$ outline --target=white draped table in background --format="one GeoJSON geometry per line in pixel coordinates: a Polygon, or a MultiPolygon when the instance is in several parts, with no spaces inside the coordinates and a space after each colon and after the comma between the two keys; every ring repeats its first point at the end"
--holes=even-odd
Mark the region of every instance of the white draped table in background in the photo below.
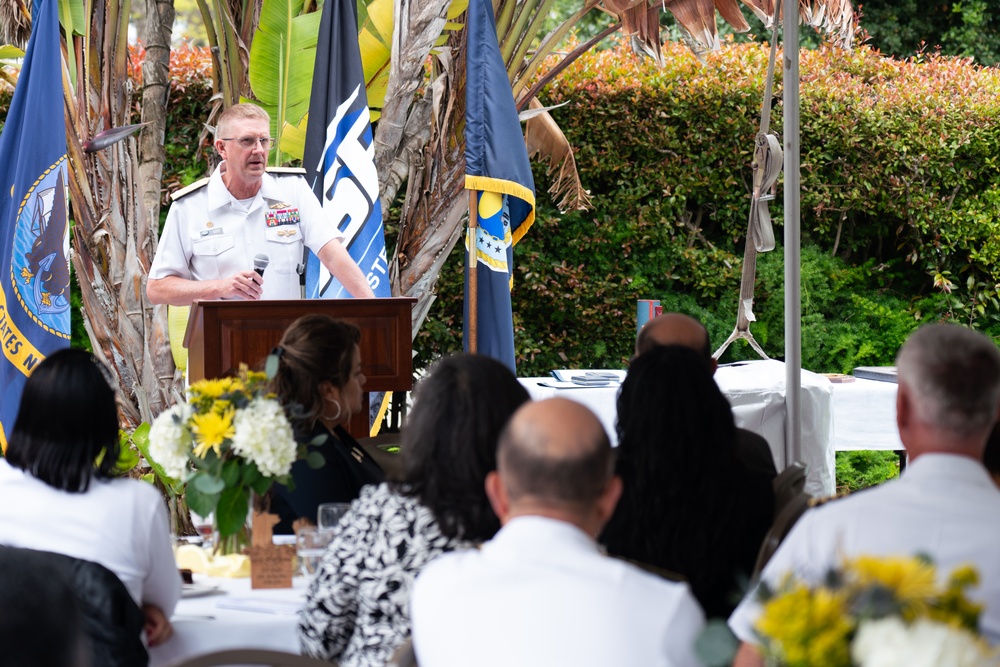
{"type": "Polygon", "coordinates": [[[224,578],[212,578],[194,575],[197,586],[218,587],[218,592],[198,597],[182,598],[172,619],[175,635],[165,643],[150,650],[150,667],[169,667],[196,656],[217,651],[233,649],[267,649],[295,653],[299,652],[296,611],[304,602],[307,584],[302,577],[295,577],[293,588],[252,590],[249,578],[228,579],[224,578]]]}
{"type": "MultiPolygon", "coordinates": [[[[802,435],[800,446],[793,452],[785,443],[785,371],[783,362],[764,360],[720,366],[715,376],[717,383],[732,405],[736,426],[760,433],[768,442],[779,470],[795,460],[808,465],[807,491],[815,496],[827,496],[835,492],[834,451],[868,449],[902,450],[895,427],[895,384],[861,379],[849,383],[835,384],[822,375],[803,370],[801,383],[802,435]]],[[[616,443],[616,411],[617,385],[564,388],[556,388],[552,378],[521,378],[522,383],[536,400],[557,395],[575,400],[588,406],[598,416],[612,440],[616,443]]]]}

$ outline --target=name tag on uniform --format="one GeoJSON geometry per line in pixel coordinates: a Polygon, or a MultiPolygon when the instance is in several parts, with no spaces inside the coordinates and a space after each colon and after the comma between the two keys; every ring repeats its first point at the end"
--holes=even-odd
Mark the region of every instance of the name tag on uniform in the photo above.
{"type": "Polygon", "coordinates": [[[301,221],[299,209],[284,203],[279,203],[271,206],[265,215],[266,226],[270,228],[288,225],[298,225],[301,221]]]}
{"type": "Polygon", "coordinates": [[[214,235],[219,235],[223,234],[223,228],[220,227],[216,228],[203,230],[199,233],[201,237],[206,237],[214,235]]]}

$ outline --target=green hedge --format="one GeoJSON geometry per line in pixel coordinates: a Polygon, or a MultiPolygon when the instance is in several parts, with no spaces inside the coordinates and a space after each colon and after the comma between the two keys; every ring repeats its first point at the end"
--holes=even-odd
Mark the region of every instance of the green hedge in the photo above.
{"type": "MultiPolygon", "coordinates": [[[[617,49],[583,57],[546,90],[545,104],[568,103],[552,113],[574,146],[582,179],[594,198],[594,210],[560,215],[541,197],[538,222],[517,248],[513,302],[520,375],[539,374],[557,367],[623,367],[632,350],[636,298],[660,298],[666,308],[696,313],[706,322],[716,345],[734,328],[749,196],[750,164],[768,53],[757,45],[729,45],[700,63],[681,46],[668,46],[662,71],[617,49]]],[[[919,322],[948,318],[1000,334],[998,293],[1000,242],[993,233],[1000,205],[997,156],[1000,152],[1000,74],[953,59],[893,61],[863,47],[852,52],[824,49],[802,53],[802,112],[803,360],[807,369],[843,373],[860,364],[890,364],[901,341],[919,322]]],[[[417,340],[422,361],[461,347],[461,255],[456,251],[445,270],[436,312],[417,340]]],[[[755,336],[772,356],[783,356],[783,260],[781,247],[758,258],[755,336]]],[[[771,207],[780,246],[783,197],[779,184],[777,200],[771,207]]],[[[747,345],[738,341],[722,361],[754,357],[747,345]]],[[[779,102],[772,113],[772,130],[781,133],[782,108],[779,102]]],[[[539,194],[549,185],[543,174],[535,172],[539,194]]]]}

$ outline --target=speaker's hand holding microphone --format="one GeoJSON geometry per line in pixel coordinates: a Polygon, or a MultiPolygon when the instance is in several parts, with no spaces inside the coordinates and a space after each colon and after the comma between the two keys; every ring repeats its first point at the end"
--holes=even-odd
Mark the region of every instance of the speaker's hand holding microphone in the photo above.
{"type": "Polygon", "coordinates": [[[227,293],[222,298],[234,298],[248,300],[260,300],[263,290],[263,274],[269,263],[269,256],[261,253],[256,255],[253,260],[253,271],[241,271],[231,276],[228,280],[229,284],[226,289],[227,293]]]}

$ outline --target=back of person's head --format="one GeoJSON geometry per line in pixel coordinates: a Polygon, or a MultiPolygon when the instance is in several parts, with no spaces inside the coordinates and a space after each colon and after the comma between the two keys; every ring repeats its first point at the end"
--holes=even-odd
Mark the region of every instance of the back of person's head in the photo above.
{"type": "Polygon", "coordinates": [[[687,347],[699,353],[706,363],[712,363],[712,354],[709,337],[706,329],[703,324],[693,317],[679,313],[664,313],[648,321],[640,330],[636,340],[635,349],[635,355],[639,356],[658,346],[677,345],[687,347]]]}
{"type": "Polygon", "coordinates": [[[501,435],[498,450],[498,471],[511,505],[528,500],[534,505],[570,509],[586,509],[599,500],[607,488],[613,473],[613,454],[606,432],[596,416],[584,405],[566,399],[554,398],[526,405],[519,409],[501,435]]]}
{"type": "Polygon", "coordinates": [[[107,478],[111,476],[120,454],[118,415],[112,374],[92,353],[80,349],[66,348],[51,354],[37,366],[25,383],[17,416],[10,436],[6,458],[11,465],[24,470],[52,487],[71,492],[85,492],[89,487],[92,477],[107,478]]]}
{"type": "Polygon", "coordinates": [[[0,648],[3,667],[86,667],[90,662],[83,619],[74,592],[59,572],[32,558],[31,553],[16,549],[0,547],[0,648]]]}
{"type": "Polygon", "coordinates": [[[354,349],[360,342],[360,332],[357,327],[322,314],[309,314],[296,319],[286,330],[275,351],[278,357],[278,366],[276,374],[272,381],[272,387],[281,402],[289,407],[289,416],[298,435],[302,435],[310,430],[324,409],[320,384],[326,381],[341,389],[351,377],[354,349]]]}
{"type": "MultiPolygon", "coordinates": [[[[735,427],[729,403],[716,384],[702,354],[683,345],[657,346],[633,361],[623,382],[617,401],[617,430],[619,441],[619,472],[651,477],[650,483],[665,484],[664,475],[690,478],[710,469],[735,462],[735,427]],[[629,464],[635,470],[625,470],[629,464]]],[[[627,495],[633,480],[624,477],[627,495]]]]}
{"type": "Polygon", "coordinates": [[[898,353],[896,362],[899,383],[905,386],[914,409],[913,415],[922,422],[962,439],[989,429],[996,420],[1000,395],[1000,352],[992,341],[984,335],[957,325],[933,324],[921,327],[908,338],[898,353]]]}
{"type": "Polygon", "coordinates": [[[242,120],[249,119],[262,120],[270,124],[270,117],[267,111],[255,104],[251,103],[239,103],[229,107],[220,115],[216,125],[216,137],[220,139],[229,137],[229,134],[232,123],[242,120]]]}
{"type": "Polygon", "coordinates": [[[416,388],[414,403],[402,432],[402,473],[393,484],[402,492],[415,497],[432,511],[444,535],[475,541],[488,540],[499,528],[499,522],[491,508],[483,486],[486,475],[495,469],[497,441],[502,428],[512,413],[530,398],[528,393],[505,365],[487,356],[459,354],[440,359],[416,388]]]}

